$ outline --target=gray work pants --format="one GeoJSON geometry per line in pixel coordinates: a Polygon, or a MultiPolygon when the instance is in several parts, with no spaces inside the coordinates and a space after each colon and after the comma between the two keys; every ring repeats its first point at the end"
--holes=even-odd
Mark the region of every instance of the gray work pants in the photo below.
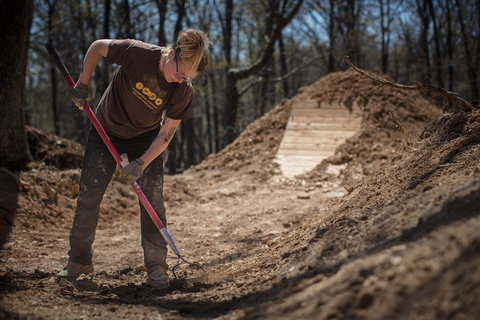
{"type": "MultiPolygon", "coordinates": [[[[116,162],[96,130],[91,128],[85,148],[85,153],[80,181],[80,187],[77,205],[69,237],[70,245],[69,256],[71,261],[86,265],[92,263],[93,253],[92,249],[99,213],[100,205],[106,189],[116,169],[116,162]]],[[[167,245],[156,226],[140,202],[141,240],[144,253],[144,263],[149,273],[162,266],[166,268],[167,245]]],[[[159,155],[146,169],[143,174],[137,181],[140,187],[156,212],[163,224],[167,225],[163,196],[163,156],[159,155]]],[[[110,136],[111,141],[119,154],[127,154],[130,162],[143,155],[157,135],[159,130],[155,130],[131,139],[122,139],[110,136]]]]}

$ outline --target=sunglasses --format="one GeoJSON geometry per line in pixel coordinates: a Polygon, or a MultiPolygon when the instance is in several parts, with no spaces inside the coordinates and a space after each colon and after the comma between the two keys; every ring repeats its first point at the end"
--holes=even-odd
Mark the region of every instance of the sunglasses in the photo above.
{"type": "Polygon", "coordinates": [[[174,74],[175,77],[180,80],[184,80],[186,83],[191,84],[193,81],[194,80],[188,77],[185,77],[185,75],[179,72],[178,65],[178,59],[176,54],[175,56],[176,66],[177,72],[175,73],[174,74]]]}

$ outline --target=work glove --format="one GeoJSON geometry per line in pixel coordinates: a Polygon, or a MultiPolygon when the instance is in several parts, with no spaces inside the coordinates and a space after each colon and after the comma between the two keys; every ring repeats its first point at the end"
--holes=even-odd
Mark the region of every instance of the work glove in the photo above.
{"type": "Polygon", "coordinates": [[[74,87],[71,88],[70,92],[70,96],[72,100],[75,104],[80,110],[83,110],[85,102],[88,101],[89,95],[89,86],[81,83],[77,83],[74,87]]]}
{"type": "Polygon", "coordinates": [[[120,177],[122,178],[123,182],[127,184],[131,184],[135,182],[142,174],[144,170],[144,166],[143,168],[144,162],[140,159],[138,159],[130,163],[121,169],[120,170],[120,177]]]}

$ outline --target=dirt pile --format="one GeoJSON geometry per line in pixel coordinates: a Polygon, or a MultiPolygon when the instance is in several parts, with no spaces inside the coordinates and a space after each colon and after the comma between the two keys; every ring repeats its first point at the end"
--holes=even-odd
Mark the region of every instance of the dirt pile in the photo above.
{"type": "Polygon", "coordinates": [[[70,141],[54,135],[48,134],[30,126],[26,126],[27,139],[28,141],[30,152],[34,160],[34,161],[30,166],[33,168],[46,165],[61,169],[74,169],[81,167],[83,159],[83,149],[81,145],[73,141],[70,141]]]}
{"type": "MultiPolygon", "coordinates": [[[[338,148],[336,154],[303,177],[309,179],[321,177],[325,174],[325,170],[329,164],[338,165],[343,164],[345,168],[342,173],[344,188],[351,189],[356,182],[360,181],[384,163],[394,153],[405,149],[413,143],[419,141],[419,136],[425,126],[441,114],[441,101],[429,95],[421,94],[414,94],[378,84],[370,80],[360,77],[354,71],[350,70],[343,73],[329,75],[321,79],[315,84],[305,89],[303,93],[320,102],[329,102],[336,101],[342,103],[348,109],[354,101],[363,110],[362,121],[360,132],[338,148]]],[[[377,74],[378,77],[389,78],[385,75],[377,74]]]]}
{"type": "MultiPolygon", "coordinates": [[[[143,285],[146,274],[140,245],[137,200],[132,190],[113,179],[103,203],[94,250],[95,276],[80,278],[76,283],[55,282],[54,275],[66,263],[67,239],[78,190],[79,168],[59,169],[52,166],[37,167],[18,176],[0,170],[2,198],[1,209],[0,225],[5,236],[0,254],[0,315],[10,319],[33,318],[153,319],[179,319],[475,319],[479,313],[480,274],[477,269],[480,258],[479,214],[480,178],[480,111],[441,115],[440,103],[431,97],[398,91],[359,77],[350,71],[331,74],[304,88],[291,100],[285,100],[263,117],[254,122],[231,145],[180,175],[165,177],[165,195],[170,232],[185,257],[202,265],[209,272],[210,283],[183,290],[158,291],[143,285]],[[274,159],[287,122],[293,99],[312,99],[338,101],[348,107],[354,100],[363,108],[362,130],[338,149],[337,153],[309,173],[294,179],[286,179],[280,175],[274,159]]],[[[174,266],[177,257],[169,255],[169,264],[174,266]]]]}
{"type": "Polygon", "coordinates": [[[478,304],[478,286],[480,275],[476,267],[480,258],[480,240],[476,229],[480,226],[478,198],[480,191],[480,168],[476,160],[480,154],[479,111],[466,116],[462,113],[443,116],[425,129],[424,139],[395,154],[354,188],[351,193],[334,206],[318,227],[315,243],[307,253],[298,254],[293,265],[299,265],[308,271],[289,282],[293,288],[285,290],[289,299],[282,299],[283,304],[264,310],[256,309],[250,316],[254,318],[273,318],[362,319],[475,319],[480,311],[478,304]]]}

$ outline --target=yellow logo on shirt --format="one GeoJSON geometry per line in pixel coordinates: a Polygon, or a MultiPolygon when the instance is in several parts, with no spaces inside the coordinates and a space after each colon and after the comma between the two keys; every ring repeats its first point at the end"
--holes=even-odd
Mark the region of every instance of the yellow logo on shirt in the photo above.
{"type": "Polygon", "coordinates": [[[163,101],[161,98],[157,98],[156,94],[153,92],[151,92],[149,88],[144,86],[145,85],[141,82],[137,82],[133,91],[134,95],[135,95],[146,104],[149,108],[153,110],[155,109],[163,103],[163,101]]]}

